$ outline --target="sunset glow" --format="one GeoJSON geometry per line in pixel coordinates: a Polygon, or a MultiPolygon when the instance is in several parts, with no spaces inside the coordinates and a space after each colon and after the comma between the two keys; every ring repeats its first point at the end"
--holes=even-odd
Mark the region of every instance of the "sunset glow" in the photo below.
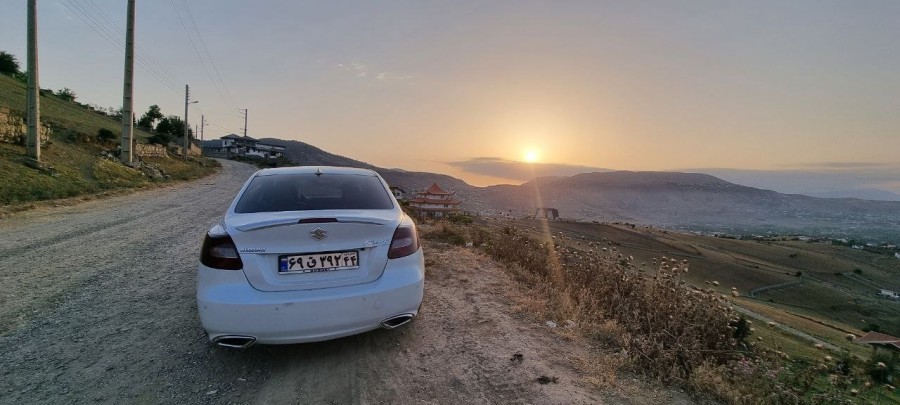
{"type": "MultiPolygon", "coordinates": [[[[447,174],[478,186],[524,182],[532,171],[547,176],[611,170],[696,172],[723,176],[725,180],[785,192],[827,192],[846,189],[876,189],[900,194],[899,114],[895,114],[900,65],[899,2],[719,2],[707,3],[655,1],[645,2],[358,2],[278,2],[276,7],[250,7],[246,1],[199,1],[196,24],[211,48],[196,50],[175,17],[171,2],[142,2],[138,26],[141,46],[164,70],[136,65],[134,104],[137,117],[156,104],[165,116],[184,114],[184,85],[190,85],[191,98],[202,102],[190,106],[189,125],[205,125],[204,140],[214,140],[232,133],[251,137],[299,141],[373,166],[447,174]],[[227,28],[266,21],[258,31],[227,28]],[[236,111],[249,108],[248,123],[236,111]]],[[[125,28],[123,1],[95,1],[112,20],[94,28],[61,2],[43,2],[40,11],[40,86],[55,90],[69,88],[78,95],[77,101],[115,110],[122,106],[122,52],[95,28],[125,28]],[[92,64],[85,64],[82,49],[91,49],[92,64]]],[[[24,71],[27,52],[24,2],[7,1],[0,17],[1,50],[16,56],[24,71]]]]}

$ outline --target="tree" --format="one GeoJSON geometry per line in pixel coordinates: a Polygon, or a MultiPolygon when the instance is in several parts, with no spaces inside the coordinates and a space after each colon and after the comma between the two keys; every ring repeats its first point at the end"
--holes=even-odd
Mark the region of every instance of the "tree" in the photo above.
{"type": "Polygon", "coordinates": [[[13,55],[4,51],[0,51],[0,74],[4,74],[8,75],[15,76],[20,73],[20,66],[17,58],[13,55]]]}
{"type": "Polygon", "coordinates": [[[137,126],[142,129],[149,131],[153,130],[155,125],[157,121],[164,119],[164,115],[162,114],[160,109],[158,105],[151,105],[146,113],[145,112],[137,122],[137,126]]]}
{"type": "Polygon", "coordinates": [[[157,133],[148,138],[148,142],[152,144],[166,145],[172,142],[174,139],[170,134],[166,133],[157,133]]]}
{"type": "Polygon", "coordinates": [[[67,87],[62,89],[55,92],[54,94],[59,98],[70,102],[74,102],[77,97],[74,91],[67,87]]]}
{"type": "Polygon", "coordinates": [[[123,113],[123,108],[121,107],[109,107],[105,109],[105,113],[110,117],[119,120],[121,120],[123,113]]]}
{"type": "MultiPolygon", "coordinates": [[[[169,134],[174,138],[181,138],[184,133],[184,121],[178,116],[171,115],[161,119],[159,123],[156,126],[155,133],[169,134]]],[[[193,131],[188,128],[188,133],[190,137],[193,137],[193,131]]]]}

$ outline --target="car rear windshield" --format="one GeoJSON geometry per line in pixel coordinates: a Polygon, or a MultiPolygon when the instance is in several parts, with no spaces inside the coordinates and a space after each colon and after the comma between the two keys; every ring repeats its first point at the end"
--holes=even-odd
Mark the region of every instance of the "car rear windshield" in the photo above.
{"type": "Polygon", "coordinates": [[[346,209],[358,210],[363,209],[393,209],[393,203],[388,191],[378,177],[367,175],[302,173],[304,174],[283,174],[258,176],[254,178],[241,196],[235,208],[235,213],[346,209]]]}

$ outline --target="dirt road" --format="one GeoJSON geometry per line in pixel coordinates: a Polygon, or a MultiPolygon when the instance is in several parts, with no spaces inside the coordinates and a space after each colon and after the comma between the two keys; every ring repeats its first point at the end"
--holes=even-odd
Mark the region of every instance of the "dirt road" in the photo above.
{"type": "Polygon", "coordinates": [[[658,402],[667,395],[644,390],[634,397],[627,390],[605,393],[586,385],[571,365],[573,358],[586,355],[584,347],[513,310],[504,292],[514,288],[499,268],[470,250],[427,245],[427,286],[422,315],[408,326],[389,331],[383,330],[323,343],[283,346],[258,346],[242,351],[211,347],[199,325],[194,295],[196,262],[203,233],[217,220],[253,167],[224,160],[222,173],[209,178],[164,189],[140,192],[126,196],[28,212],[0,222],[0,403],[293,403],[308,404],[422,403],[433,404],[658,402]]]}

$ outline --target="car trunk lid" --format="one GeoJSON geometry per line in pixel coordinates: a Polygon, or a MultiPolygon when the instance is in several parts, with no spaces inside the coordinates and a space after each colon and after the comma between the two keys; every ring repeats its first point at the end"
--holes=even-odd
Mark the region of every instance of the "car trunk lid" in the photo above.
{"type": "Polygon", "coordinates": [[[226,228],[234,241],[244,265],[243,270],[252,287],[264,291],[289,291],[336,287],[366,283],[379,279],[387,263],[387,254],[393,233],[399,224],[401,216],[399,210],[318,210],[289,212],[234,214],[226,218],[226,228]]]}

